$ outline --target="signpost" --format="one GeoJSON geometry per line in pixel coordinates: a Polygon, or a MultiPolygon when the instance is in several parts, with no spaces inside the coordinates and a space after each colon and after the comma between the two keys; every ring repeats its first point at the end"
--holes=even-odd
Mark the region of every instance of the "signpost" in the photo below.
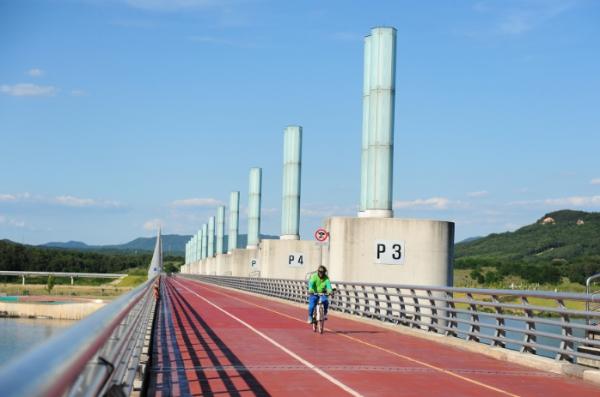
{"type": "Polygon", "coordinates": [[[327,231],[323,229],[318,229],[315,233],[315,237],[317,241],[315,243],[316,246],[319,246],[319,266],[323,265],[322,264],[322,247],[324,246],[328,246],[329,244],[328,239],[329,235],[327,231]]]}

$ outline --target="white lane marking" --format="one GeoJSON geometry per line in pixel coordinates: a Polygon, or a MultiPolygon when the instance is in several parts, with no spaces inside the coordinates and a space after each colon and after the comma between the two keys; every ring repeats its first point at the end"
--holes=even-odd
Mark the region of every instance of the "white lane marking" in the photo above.
{"type": "Polygon", "coordinates": [[[302,358],[251,326],[242,320],[238,318],[204,298],[177,281],[173,280],[183,287],[209,304],[232,318],[245,326],[269,342],[282,350],[289,355],[328,380],[352,395],[358,397],[363,397],[362,395],[337,380],[302,358]]]}

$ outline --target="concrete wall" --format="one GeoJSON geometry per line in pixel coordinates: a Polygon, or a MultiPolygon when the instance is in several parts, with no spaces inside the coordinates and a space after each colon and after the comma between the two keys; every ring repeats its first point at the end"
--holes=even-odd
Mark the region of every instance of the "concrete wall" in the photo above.
{"type": "MultiPolygon", "coordinates": [[[[316,246],[314,241],[289,240],[263,240],[260,245],[260,263],[261,277],[295,279],[304,279],[306,274],[317,269],[320,263],[320,247],[316,246]],[[304,254],[303,261],[305,267],[288,267],[289,253],[300,253],[304,254]]],[[[326,247],[322,250],[326,253],[326,247]]]]}
{"type": "Polygon", "coordinates": [[[436,286],[453,286],[454,230],[454,223],[443,221],[391,218],[366,218],[332,217],[323,221],[323,228],[329,232],[329,275],[332,280],[362,282],[421,285],[436,286]],[[375,264],[375,239],[405,240],[404,265],[375,264]]]}
{"type": "Polygon", "coordinates": [[[233,257],[232,254],[218,254],[215,259],[216,259],[216,274],[219,275],[224,275],[228,272],[232,272],[232,261],[233,257]]]}
{"type": "Polygon", "coordinates": [[[203,262],[205,270],[205,274],[210,275],[217,275],[216,270],[217,272],[217,262],[215,257],[208,257],[210,258],[206,258],[203,262]]]}
{"type": "Polygon", "coordinates": [[[242,277],[248,277],[251,270],[250,263],[251,258],[258,258],[259,252],[261,251],[254,249],[249,250],[245,249],[234,249],[232,252],[232,275],[242,277]]]}

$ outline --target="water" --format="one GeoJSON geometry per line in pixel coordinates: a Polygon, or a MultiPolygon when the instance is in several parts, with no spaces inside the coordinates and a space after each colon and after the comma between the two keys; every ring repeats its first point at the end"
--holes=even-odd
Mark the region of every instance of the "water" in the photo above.
{"type": "MultiPolygon", "coordinates": [[[[544,345],[558,348],[560,345],[560,341],[556,339],[546,337],[538,336],[536,342],[540,345],[537,349],[537,355],[551,358],[555,358],[556,353],[542,349],[544,345]]],[[[543,318],[546,320],[556,321],[557,325],[537,324],[535,326],[537,331],[559,335],[561,335],[560,318],[543,318]]],[[[487,317],[480,316],[479,320],[481,324],[480,329],[482,336],[479,342],[489,344],[493,341],[486,339],[482,335],[494,335],[494,330],[483,326],[485,324],[495,324],[495,319],[487,317]]],[[[506,332],[506,348],[512,350],[520,350],[521,346],[513,343],[509,343],[511,339],[522,341],[524,338],[524,334],[513,332],[506,332]]],[[[505,326],[525,330],[525,321],[505,320],[505,326]]],[[[573,336],[583,338],[585,337],[585,330],[573,329],[573,336]]],[[[585,319],[571,318],[570,320],[572,323],[585,324],[585,319]]],[[[458,323],[458,330],[469,330],[469,325],[458,323]]],[[[459,319],[470,320],[470,316],[465,314],[456,314],[459,319]]],[[[458,333],[459,337],[465,339],[466,335],[458,333]]],[[[580,344],[575,342],[574,349],[576,350],[580,344]]]]}
{"type": "Polygon", "coordinates": [[[0,318],[0,367],[15,357],[20,355],[43,342],[53,336],[58,334],[71,325],[76,323],[76,321],[66,320],[40,319],[10,318],[0,318]]]}

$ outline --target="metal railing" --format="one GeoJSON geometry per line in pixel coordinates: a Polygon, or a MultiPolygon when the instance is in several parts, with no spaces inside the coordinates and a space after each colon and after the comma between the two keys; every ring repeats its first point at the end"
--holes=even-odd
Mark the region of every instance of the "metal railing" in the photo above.
{"type": "MultiPolygon", "coordinates": [[[[463,288],[341,282],[331,281],[332,286],[339,292],[331,299],[330,309],[341,312],[374,319],[445,335],[488,344],[494,347],[500,347],[572,362],[577,357],[598,360],[596,356],[577,351],[576,347],[581,344],[600,348],[600,340],[586,339],[585,334],[589,331],[597,331],[599,327],[586,324],[585,318],[600,320],[600,313],[591,311],[567,308],[591,302],[600,303],[600,295],[512,290],[475,289],[463,288]],[[553,308],[543,305],[553,303],[553,308]]],[[[274,279],[250,277],[229,277],[190,275],[178,275],[180,277],[301,303],[308,303],[307,280],[274,279]]]]}
{"type": "Polygon", "coordinates": [[[38,276],[43,277],[47,276],[52,275],[56,277],[75,277],[98,278],[119,278],[126,277],[128,274],[117,274],[87,273],[65,272],[46,272],[24,271],[0,271],[0,275],[15,276],[24,277],[22,276],[29,277],[38,276]]]}
{"type": "MultiPolygon", "coordinates": [[[[595,279],[600,278],[600,274],[596,274],[587,278],[586,283],[586,294],[597,294],[600,290],[592,291],[590,291],[590,285],[591,281],[595,279]]],[[[590,307],[589,303],[591,302],[586,302],[586,311],[590,311],[590,307]]],[[[590,322],[589,316],[586,321],[586,322],[589,326],[590,322]]],[[[598,305],[592,309],[594,310],[599,309],[598,305]]]]}
{"type": "Polygon", "coordinates": [[[153,291],[154,280],[149,280],[140,286],[121,296],[111,303],[52,338],[40,346],[0,368],[0,383],[3,396],[92,396],[103,395],[108,392],[112,395],[129,395],[133,386],[133,382],[142,351],[143,344],[151,310],[156,303],[153,291]]]}
{"type": "Polygon", "coordinates": [[[313,271],[306,273],[305,278],[305,280],[311,280],[309,279],[313,276],[312,275],[317,273],[317,271],[313,271]]]}

